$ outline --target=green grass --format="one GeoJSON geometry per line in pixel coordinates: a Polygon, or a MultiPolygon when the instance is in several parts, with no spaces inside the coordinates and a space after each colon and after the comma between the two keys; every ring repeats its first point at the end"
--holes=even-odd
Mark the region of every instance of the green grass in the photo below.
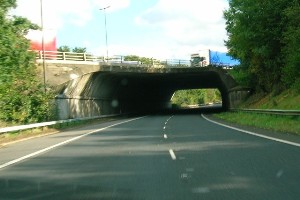
{"type": "Polygon", "coordinates": [[[229,112],[225,113],[215,114],[214,116],[223,120],[235,123],[242,125],[245,125],[255,127],[276,131],[287,133],[292,133],[300,135],[300,117],[286,116],[271,115],[263,114],[248,113],[240,112],[229,112]]]}
{"type": "MultiPolygon", "coordinates": [[[[213,115],[216,117],[233,123],[266,129],[271,130],[282,132],[290,133],[294,133],[300,135],[300,116],[296,117],[286,116],[273,115],[263,114],[247,113],[243,112],[229,112],[213,115]]],[[[278,95],[270,94],[265,95],[261,94],[256,94],[247,99],[240,107],[241,108],[271,109],[294,110],[300,110],[300,94],[295,90],[290,89],[285,91],[278,95]]]]}
{"type": "Polygon", "coordinates": [[[300,110],[300,93],[295,90],[290,89],[285,91],[280,94],[276,95],[272,94],[262,95],[264,94],[256,94],[247,99],[245,103],[244,103],[239,107],[246,108],[269,109],[277,109],[296,110],[300,110]]]}

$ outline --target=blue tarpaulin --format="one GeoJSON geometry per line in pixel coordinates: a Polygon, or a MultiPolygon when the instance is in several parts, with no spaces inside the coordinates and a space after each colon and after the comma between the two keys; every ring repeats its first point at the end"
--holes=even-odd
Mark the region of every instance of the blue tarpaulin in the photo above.
{"type": "Polygon", "coordinates": [[[215,51],[210,51],[210,63],[214,65],[220,65],[231,66],[238,65],[240,64],[239,60],[234,59],[230,56],[226,54],[228,53],[215,51]]]}

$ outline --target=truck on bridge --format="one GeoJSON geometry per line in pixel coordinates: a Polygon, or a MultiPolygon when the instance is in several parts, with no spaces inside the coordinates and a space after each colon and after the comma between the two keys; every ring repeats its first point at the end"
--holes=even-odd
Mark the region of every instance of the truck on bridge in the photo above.
{"type": "Polygon", "coordinates": [[[211,51],[210,49],[205,49],[207,50],[201,50],[196,53],[191,54],[191,67],[205,67],[210,65],[219,66],[225,68],[230,68],[235,65],[239,65],[239,61],[234,59],[231,57],[227,55],[227,53],[215,51],[211,51]]]}

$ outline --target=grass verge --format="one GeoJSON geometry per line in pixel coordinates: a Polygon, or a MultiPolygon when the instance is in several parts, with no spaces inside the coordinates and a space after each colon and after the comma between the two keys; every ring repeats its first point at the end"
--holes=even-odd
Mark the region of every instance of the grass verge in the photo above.
{"type": "Polygon", "coordinates": [[[299,105],[300,99],[300,93],[293,89],[289,89],[277,95],[271,94],[273,93],[267,94],[255,94],[248,98],[240,107],[243,108],[248,108],[267,109],[273,109],[300,110],[300,103],[299,105]]]}
{"type": "Polygon", "coordinates": [[[214,116],[223,120],[230,122],[248,126],[256,127],[269,130],[286,133],[291,133],[295,134],[300,135],[300,117],[298,116],[282,116],[276,115],[258,114],[254,113],[234,112],[227,112],[225,113],[215,114],[214,116]]]}
{"type": "MultiPolygon", "coordinates": [[[[275,115],[262,114],[241,112],[227,112],[225,113],[215,114],[214,116],[223,120],[237,124],[260,128],[280,132],[287,133],[291,133],[295,134],[300,135],[300,116],[296,117],[289,116],[275,115]]],[[[266,94],[255,94],[249,97],[245,102],[240,105],[240,108],[270,109],[295,110],[300,110],[300,93],[293,89],[290,89],[274,96],[274,93],[266,94]]]]}
{"type": "Polygon", "coordinates": [[[78,121],[67,123],[58,124],[46,127],[27,130],[15,132],[11,132],[2,134],[0,134],[0,147],[8,143],[10,143],[16,141],[27,139],[29,138],[42,136],[56,133],[60,131],[72,129],[77,128],[88,125],[97,124],[111,121],[116,120],[121,118],[119,117],[111,117],[107,118],[103,118],[88,120],[82,121],[78,121]]]}

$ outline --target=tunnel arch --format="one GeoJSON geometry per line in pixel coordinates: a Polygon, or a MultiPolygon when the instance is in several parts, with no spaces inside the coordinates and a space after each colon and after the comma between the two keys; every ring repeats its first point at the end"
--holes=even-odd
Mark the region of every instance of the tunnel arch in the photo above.
{"type": "MultiPolygon", "coordinates": [[[[189,89],[196,89],[217,88],[221,93],[223,110],[227,110],[230,105],[228,90],[231,88],[232,82],[228,82],[220,73],[218,70],[209,70],[194,70],[157,72],[125,71],[99,71],[85,74],[75,79],[65,83],[57,98],[61,100],[64,99],[68,101],[70,113],[75,113],[75,117],[89,116],[105,114],[122,113],[127,113],[154,112],[165,109],[169,106],[171,97],[176,90],[189,89]]],[[[75,118],[73,114],[70,118],[75,118]]]]}

